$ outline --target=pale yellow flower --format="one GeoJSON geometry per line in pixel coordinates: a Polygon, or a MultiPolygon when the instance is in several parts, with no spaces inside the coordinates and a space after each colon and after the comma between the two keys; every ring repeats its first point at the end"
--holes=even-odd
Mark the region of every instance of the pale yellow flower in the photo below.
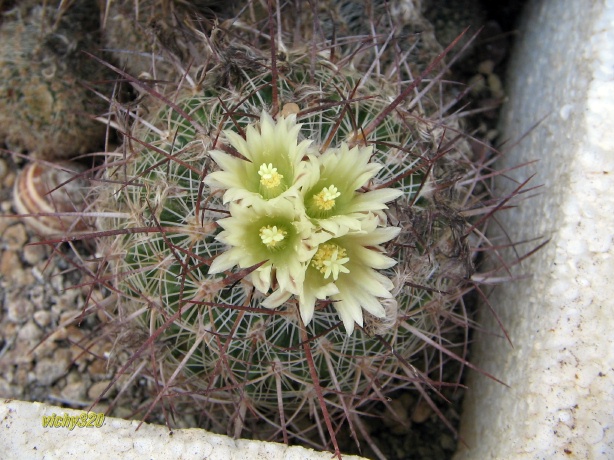
{"type": "Polygon", "coordinates": [[[383,167],[379,163],[369,162],[372,154],[372,147],[355,147],[350,150],[346,143],[342,143],[339,149],[330,149],[318,157],[310,154],[306,177],[301,188],[308,217],[312,219],[317,226],[335,235],[343,234],[349,230],[357,230],[361,228],[361,220],[371,212],[387,209],[386,203],[398,198],[403,192],[389,188],[363,192],[358,191],[383,167]]]}
{"type": "MultiPolygon", "coordinates": [[[[372,214],[371,217],[361,220],[361,230],[348,232],[340,236],[321,241],[307,266],[302,289],[298,295],[300,313],[305,325],[310,322],[314,313],[316,300],[331,300],[343,323],[347,333],[351,335],[354,329],[354,323],[363,326],[363,309],[379,318],[385,317],[385,310],[381,303],[383,299],[392,299],[391,290],[394,286],[389,278],[376,271],[394,266],[397,262],[384,254],[384,250],[380,245],[396,237],[401,229],[394,227],[377,227],[378,218],[372,214]]],[[[293,293],[280,289],[267,298],[263,305],[269,307],[276,307],[287,301],[293,293]]]]}
{"type": "Polygon", "coordinates": [[[215,258],[209,269],[210,274],[218,273],[236,266],[247,268],[262,262],[266,262],[249,275],[254,286],[262,293],[267,293],[275,279],[280,289],[298,295],[302,290],[306,264],[316,250],[309,245],[312,225],[305,217],[300,200],[283,197],[275,201],[275,206],[267,206],[267,202],[256,202],[249,207],[230,202],[230,217],[217,221],[224,230],[216,238],[231,247],[215,258]]]}
{"type": "Polygon", "coordinates": [[[217,150],[211,151],[210,155],[222,170],[209,173],[203,182],[213,188],[227,189],[222,200],[226,202],[242,200],[243,204],[248,205],[259,199],[268,200],[281,196],[298,195],[296,188],[303,177],[304,162],[301,161],[311,141],[306,140],[298,143],[298,136],[301,125],[296,123],[295,114],[287,117],[280,116],[276,122],[266,112],[262,112],[259,129],[252,125],[247,126],[245,139],[231,130],[224,131],[227,141],[245,158],[239,158],[217,150]]]}

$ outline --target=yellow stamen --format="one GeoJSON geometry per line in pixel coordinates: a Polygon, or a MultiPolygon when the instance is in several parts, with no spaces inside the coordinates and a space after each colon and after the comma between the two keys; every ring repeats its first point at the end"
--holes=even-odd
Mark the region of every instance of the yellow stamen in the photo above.
{"type": "Polygon", "coordinates": [[[261,177],[260,183],[270,189],[279,186],[284,176],[278,173],[276,168],[273,167],[272,163],[267,164],[263,163],[260,167],[258,173],[261,177]]]}
{"type": "Polygon", "coordinates": [[[313,196],[313,200],[316,206],[321,210],[325,210],[327,211],[333,208],[335,204],[335,199],[339,197],[341,194],[335,186],[331,185],[330,187],[325,187],[317,194],[313,196]]]}
{"type": "Polygon", "coordinates": [[[259,232],[260,237],[263,243],[269,248],[274,247],[280,242],[284,240],[284,239],[287,234],[287,232],[282,229],[278,229],[277,226],[263,226],[259,232]]]}
{"type": "Polygon", "coordinates": [[[333,281],[337,281],[340,273],[349,273],[349,269],[344,266],[349,260],[345,249],[335,244],[324,244],[319,246],[318,250],[311,261],[312,266],[324,275],[324,279],[328,279],[332,273],[333,281]]]}

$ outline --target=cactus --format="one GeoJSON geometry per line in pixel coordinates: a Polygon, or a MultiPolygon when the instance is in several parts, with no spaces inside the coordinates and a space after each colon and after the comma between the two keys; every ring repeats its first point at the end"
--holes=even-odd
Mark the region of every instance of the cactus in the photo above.
{"type": "Polygon", "coordinates": [[[6,13],[0,24],[0,138],[15,151],[26,150],[35,156],[48,159],[68,158],[102,147],[106,126],[93,118],[106,109],[106,103],[83,84],[88,81],[100,91],[107,93],[109,89],[100,82],[114,77],[108,70],[98,66],[81,51],[99,48],[99,31],[97,4],[92,0],[86,0],[65,11],[51,6],[39,5],[33,1],[26,1],[6,13]]]}
{"type": "MultiPolygon", "coordinates": [[[[309,46],[285,46],[283,33],[271,41],[256,30],[258,11],[251,27],[227,29],[219,25],[211,34],[206,64],[189,69],[175,84],[139,80],[109,63],[104,63],[142,92],[141,106],[117,105],[124,142],[120,148],[105,155],[93,204],[99,232],[82,237],[95,240],[103,263],[94,278],[117,298],[116,309],[107,311],[134,349],[118,374],[147,370],[156,394],[145,417],[159,404],[204,418],[203,428],[230,434],[305,443],[333,449],[339,457],[338,429],[346,422],[354,438],[368,435],[359,417],[395,391],[414,386],[439,414],[426,388],[439,389],[429,373],[450,358],[469,366],[454,350],[453,332],[470,324],[465,312],[455,307],[470,287],[476,252],[483,241],[480,224],[498,207],[481,201],[483,158],[473,159],[455,117],[445,115],[452,103],[435,92],[435,81],[422,82],[432,70],[445,71],[444,58],[454,43],[416,76],[415,68],[351,42],[342,48],[314,40],[309,46]],[[468,215],[486,217],[471,223],[468,215]]],[[[266,12],[270,36],[275,36],[273,10],[266,12]]],[[[278,18],[286,31],[293,29],[278,18]]]]}

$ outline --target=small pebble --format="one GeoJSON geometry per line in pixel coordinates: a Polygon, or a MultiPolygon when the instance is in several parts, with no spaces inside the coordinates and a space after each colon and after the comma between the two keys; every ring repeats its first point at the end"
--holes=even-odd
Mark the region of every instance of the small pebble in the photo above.
{"type": "Polygon", "coordinates": [[[489,75],[493,73],[495,65],[495,63],[491,60],[486,60],[481,62],[478,66],[478,72],[485,75],[489,75]]]}
{"type": "Polygon", "coordinates": [[[15,364],[18,366],[18,370],[23,369],[30,370],[34,361],[34,357],[31,351],[33,347],[32,343],[26,340],[16,340],[13,347],[12,352],[10,356],[13,360],[13,364],[15,364]]]}
{"type": "Polygon", "coordinates": [[[26,387],[30,383],[32,383],[34,379],[30,370],[30,367],[23,366],[19,366],[14,376],[13,381],[15,384],[21,387],[26,387]]]}
{"type": "Polygon", "coordinates": [[[0,336],[6,341],[10,340],[17,335],[19,329],[18,325],[11,321],[6,321],[0,324],[0,336]]]}
{"type": "Polygon", "coordinates": [[[108,361],[100,359],[97,359],[89,365],[87,371],[95,377],[98,376],[105,376],[109,375],[108,361]]]}
{"type": "MultiPolygon", "coordinates": [[[[0,203],[0,211],[3,213],[11,213],[12,215],[12,201],[4,201],[0,203]]],[[[3,221],[7,223],[6,227],[5,228],[9,226],[8,224],[12,225],[15,221],[14,219],[6,219],[3,221]]]]}
{"type": "Polygon", "coordinates": [[[74,310],[67,310],[63,311],[60,315],[60,324],[65,325],[74,324],[75,321],[81,316],[82,312],[81,310],[76,310],[72,309],[74,310]]]}
{"type": "Polygon", "coordinates": [[[44,328],[50,325],[51,321],[51,314],[49,311],[43,310],[38,310],[40,311],[36,311],[33,315],[34,320],[36,324],[42,328],[44,328]]]}
{"type": "Polygon", "coordinates": [[[76,402],[81,401],[85,399],[85,389],[82,381],[76,381],[78,382],[68,383],[61,391],[61,396],[65,399],[72,402],[76,402]]]}
{"type": "MultiPolygon", "coordinates": [[[[92,400],[96,400],[108,386],[111,381],[109,380],[105,380],[98,382],[91,386],[88,391],[88,397],[92,400]]],[[[101,399],[107,399],[111,392],[112,392],[113,388],[111,388],[101,399]]]]}
{"type": "Polygon", "coordinates": [[[10,250],[4,250],[0,259],[0,274],[7,279],[9,279],[16,268],[21,266],[20,262],[19,257],[16,251],[10,250]]]}
{"type": "Polygon", "coordinates": [[[57,327],[48,338],[47,341],[58,342],[64,340],[68,337],[68,333],[66,327],[57,327]]]}
{"type": "Polygon", "coordinates": [[[36,310],[43,310],[44,308],[45,297],[44,288],[42,285],[33,285],[29,290],[28,296],[30,301],[33,305],[36,310]]]}
{"type": "Polygon", "coordinates": [[[36,379],[39,385],[48,386],[66,374],[67,370],[71,363],[70,355],[70,351],[66,349],[58,349],[53,359],[46,358],[38,362],[35,369],[36,379]]]}
{"type": "Polygon", "coordinates": [[[12,250],[5,250],[0,257],[0,275],[13,286],[20,286],[24,287],[33,284],[35,280],[32,274],[28,271],[23,270],[21,261],[17,252],[12,250]]]}
{"type": "Polygon", "coordinates": [[[36,345],[36,342],[42,338],[42,332],[38,326],[32,321],[28,321],[25,325],[21,327],[18,333],[18,339],[28,342],[32,345],[36,345]]]}
{"type": "Polygon", "coordinates": [[[501,99],[505,97],[505,92],[503,89],[503,84],[500,78],[495,74],[490,74],[487,78],[489,88],[492,93],[493,97],[498,98],[496,99],[501,99]]]}
{"type": "Polygon", "coordinates": [[[420,424],[426,422],[433,412],[433,411],[429,404],[422,398],[416,405],[412,414],[411,418],[414,423],[420,424]]]}
{"type": "Polygon", "coordinates": [[[69,325],[66,329],[67,334],[67,338],[69,338],[72,343],[80,343],[82,339],[83,339],[85,335],[83,331],[78,327],[74,325],[69,325]]]}
{"type": "Polygon", "coordinates": [[[32,352],[35,359],[39,360],[43,358],[49,357],[53,357],[54,354],[58,346],[57,342],[47,337],[41,342],[36,344],[36,348],[32,352]]]}
{"type": "Polygon", "coordinates": [[[34,266],[35,265],[46,258],[46,248],[42,245],[28,245],[23,248],[23,256],[25,261],[29,264],[34,266]]]}
{"type": "Polygon", "coordinates": [[[78,304],[77,297],[80,293],[75,290],[66,290],[57,300],[56,304],[52,308],[64,317],[68,311],[68,315],[73,314],[77,316],[82,313],[80,309],[77,314],[74,309],[78,304]]]}
{"type": "Polygon", "coordinates": [[[5,300],[5,306],[7,313],[8,319],[13,322],[20,324],[25,322],[33,316],[34,312],[34,305],[27,299],[18,295],[20,293],[14,293],[5,300]]]}
{"type": "Polygon", "coordinates": [[[10,227],[6,229],[2,235],[2,239],[4,247],[10,250],[16,251],[21,249],[28,240],[28,236],[24,225],[20,223],[10,227]]]}
{"type": "Polygon", "coordinates": [[[404,398],[399,398],[390,402],[383,419],[385,424],[389,427],[391,432],[397,434],[403,434],[408,433],[411,428],[411,423],[408,416],[408,401],[404,398]]]}

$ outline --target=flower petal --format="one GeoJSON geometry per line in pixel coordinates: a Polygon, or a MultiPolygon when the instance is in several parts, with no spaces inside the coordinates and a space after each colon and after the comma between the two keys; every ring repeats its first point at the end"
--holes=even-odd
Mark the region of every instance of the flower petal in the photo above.
{"type": "Polygon", "coordinates": [[[237,264],[237,254],[230,250],[220,254],[214,259],[209,268],[208,273],[211,274],[216,274],[227,270],[231,268],[237,264]]]}
{"type": "Polygon", "coordinates": [[[252,283],[257,290],[262,293],[267,293],[270,288],[272,280],[272,264],[268,263],[268,264],[263,265],[250,274],[251,276],[250,278],[252,283]]]}
{"type": "MultiPolygon", "coordinates": [[[[253,160],[252,149],[250,149],[248,142],[242,137],[238,134],[230,130],[225,130],[224,133],[229,143],[242,155],[248,160],[251,161],[253,160]]],[[[248,126],[248,131],[250,128],[248,126]]]]}
{"type": "Polygon", "coordinates": [[[359,304],[350,294],[346,293],[343,297],[339,296],[332,296],[332,299],[337,301],[332,303],[334,306],[341,318],[348,336],[352,335],[354,328],[354,323],[355,323],[362,327],[363,325],[363,319],[362,310],[359,304]]]}
{"type": "Polygon", "coordinates": [[[384,209],[388,209],[385,203],[392,201],[400,197],[403,193],[402,191],[388,188],[375,190],[361,194],[357,194],[348,207],[348,212],[365,212],[384,209]]]}
{"type": "Polygon", "coordinates": [[[266,308],[276,308],[280,306],[288,300],[293,294],[289,292],[278,289],[269,295],[269,296],[260,304],[266,308]]]}
{"type": "Polygon", "coordinates": [[[303,286],[303,291],[299,298],[299,307],[302,319],[305,325],[309,324],[314,314],[316,298],[317,299],[323,300],[332,295],[339,293],[337,286],[333,283],[327,283],[321,286],[305,283],[303,286]]]}
{"type": "Polygon", "coordinates": [[[375,269],[386,269],[394,266],[397,262],[396,260],[384,255],[380,252],[357,245],[358,246],[353,247],[352,252],[353,260],[357,259],[362,263],[367,265],[375,269]]]}

